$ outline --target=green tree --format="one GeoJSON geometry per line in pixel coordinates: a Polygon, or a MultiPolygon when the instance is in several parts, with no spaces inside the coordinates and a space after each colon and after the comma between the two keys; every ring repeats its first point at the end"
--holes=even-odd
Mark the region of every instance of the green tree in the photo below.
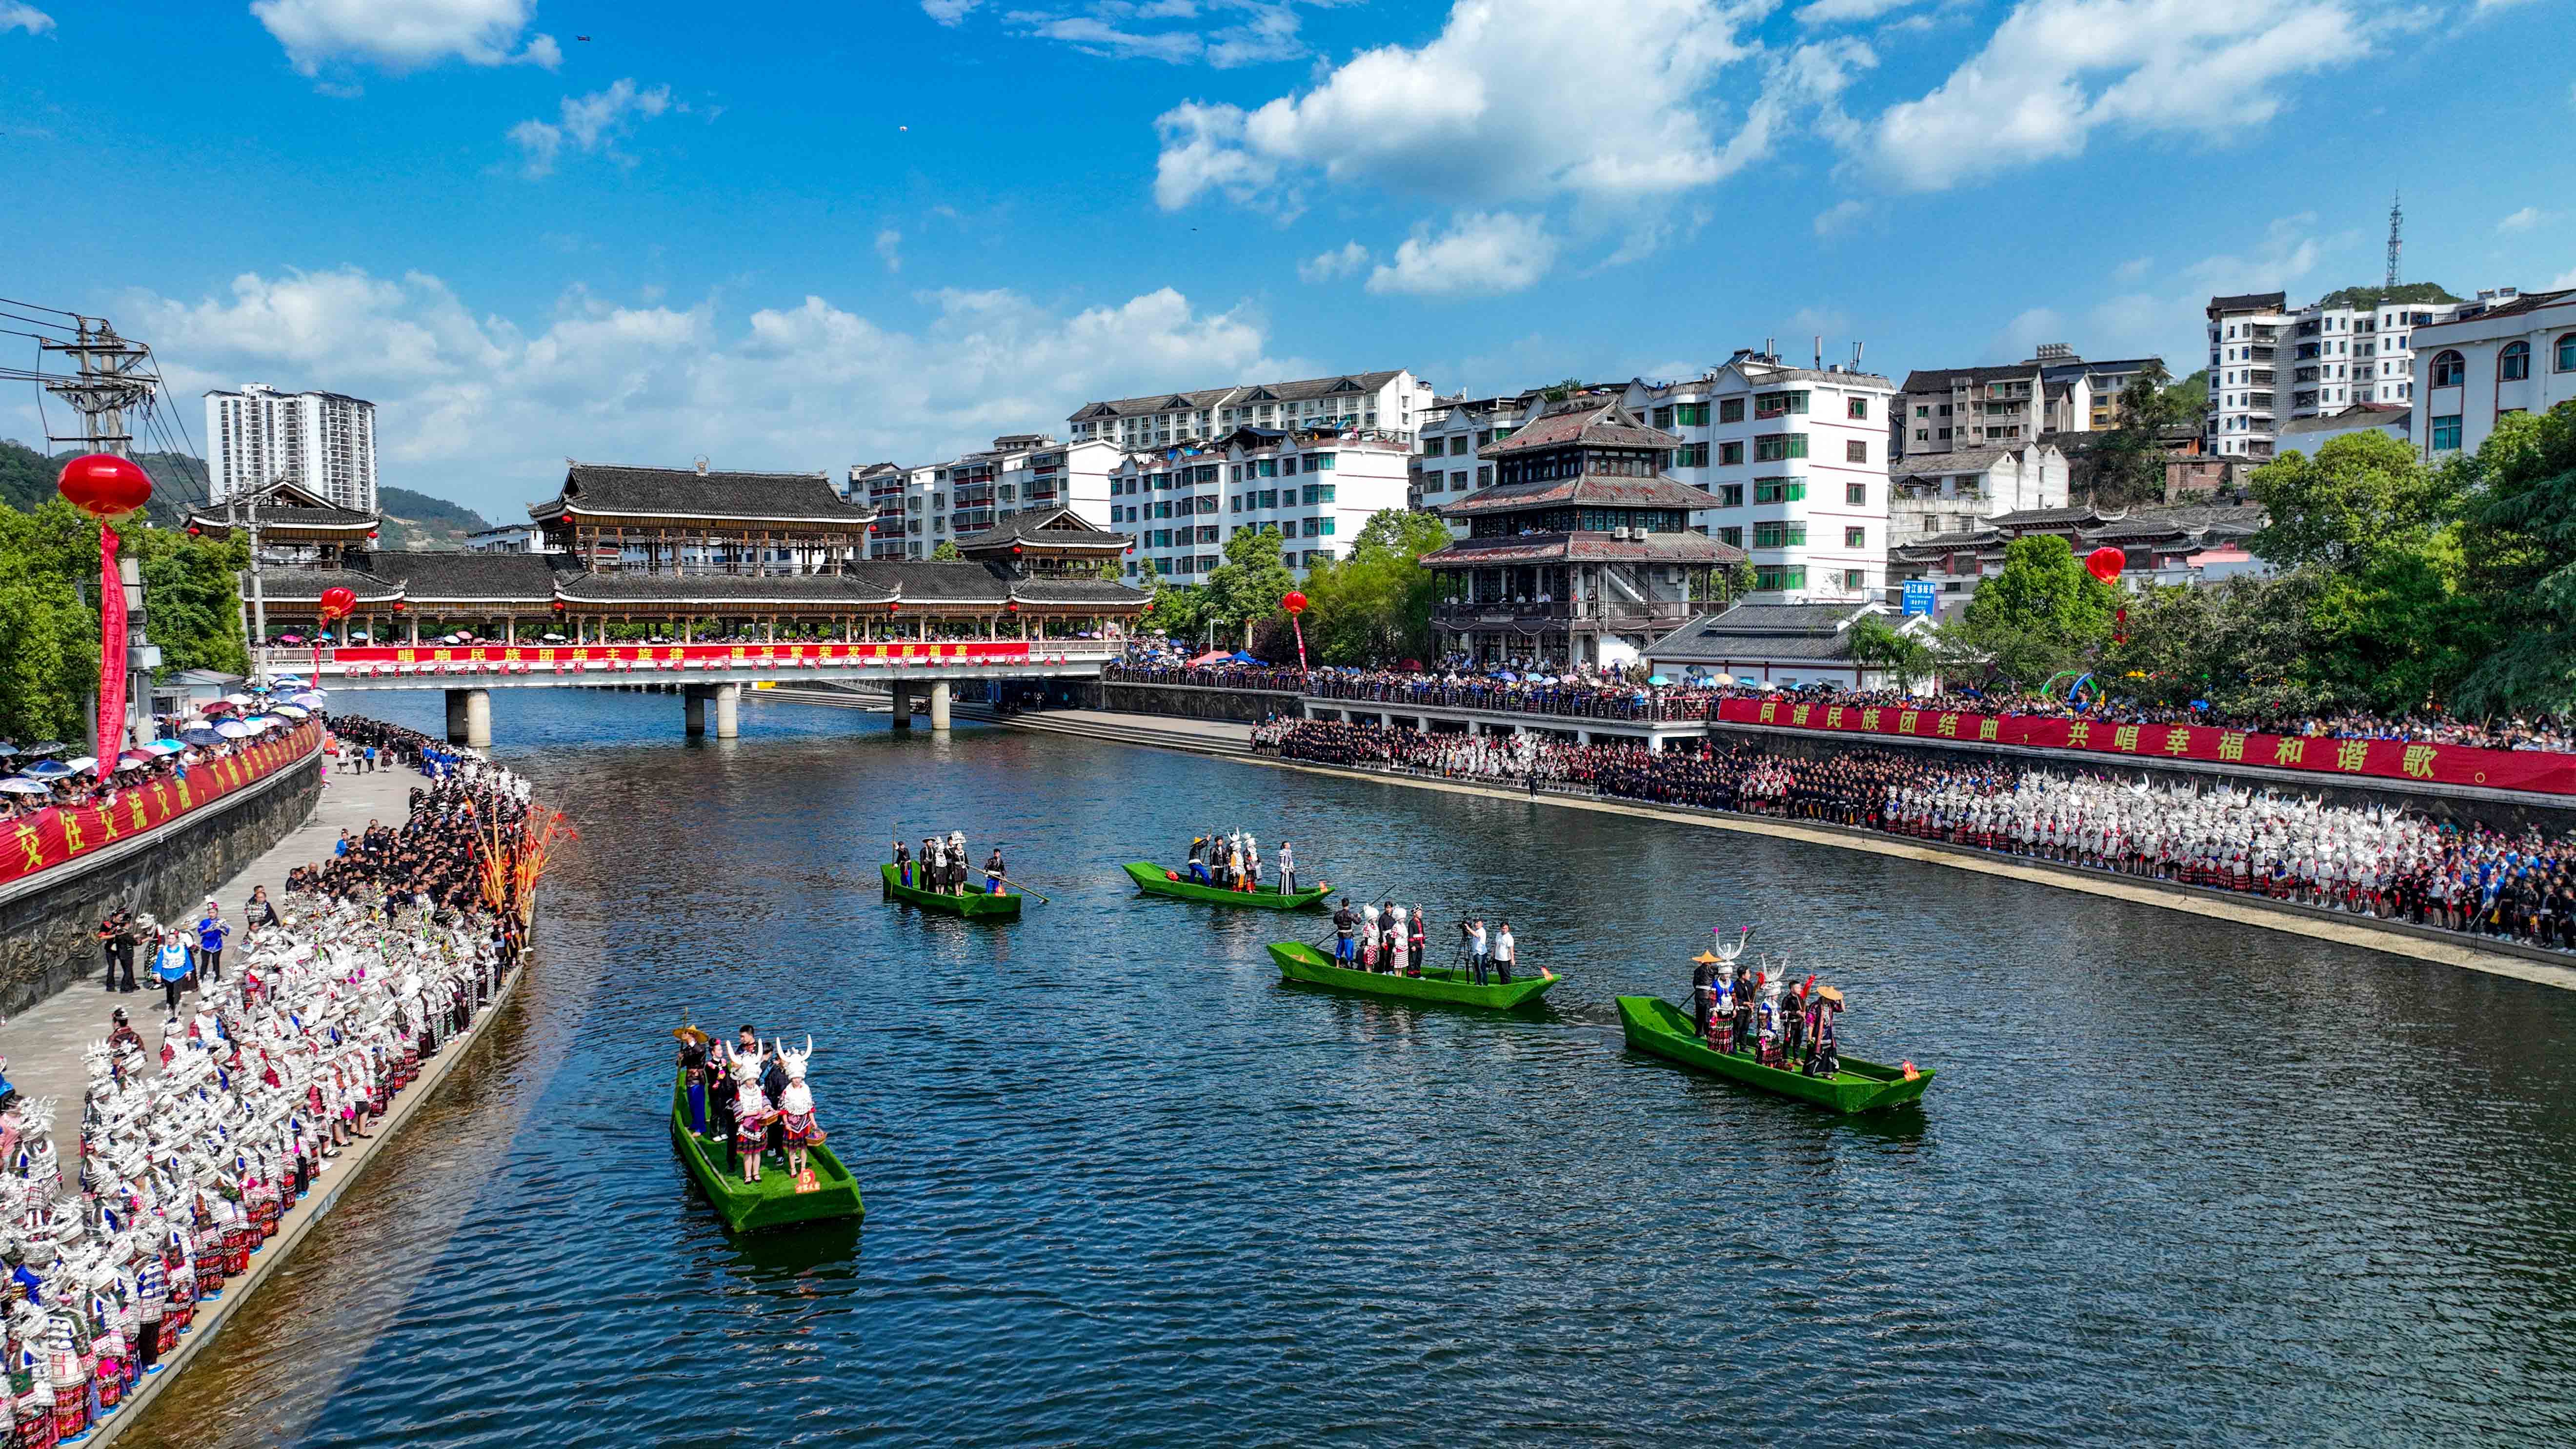
{"type": "Polygon", "coordinates": [[[1097,574],[1101,581],[1112,583],[1125,583],[1124,563],[1117,559],[1104,560],[1098,567],[1097,574]]]}
{"type": "Polygon", "coordinates": [[[249,566],[247,542],[238,534],[220,540],[155,529],[126,536],[126,548],[137,556],[145,587],[148,635],[163,651],[162,673],[196,667],[244,675],[250,669],[240,610],[239,574],[249,566]]]}
{"type": "Polygon", "coordinates": [[[2162,499],[2166,476],[2162,432],[2199,419],[2199,410],[2180,389],[2168,386],[2170,378],[2160,363],[2149,363],[2122,391],[2118,400],[2116,426],[2095,441],[2088,454],[2089,485],[2097,505],[2117,508],[2162,499]]]}
{"type": "Polygon", "coordinates": [[[931,555],[931,561],[958,561],[962,556],[953,540],[943,540],[934,549],[931,555]]]}
{"type": "Polygon", "coordinates": [[[1936,671],[1937,665],[1932,647],[1920,639],[1892,627],[1877,614],[1865,614],[1853,622],[1846,635],[1851,658],[1864,668],[1884,670],[1893,675],[1900,689],[1909,690],[1936,671]]]}
{"type": "Polygon", "coordinates": [[[2433,530],[2459,501],[2459,479],[2450,471],[2425,468],[2410,445],[2373,430],[2330,439],[2311,458],[2293,449],[2253,472],[2251,490],[2270,520],[2248,545],[2256,555],[2286,570],[2313,564],[2330,569],[2358,568],[2393,553],[2419,550],[2429,544],[2433,530]]]}
{"type": "Polygon", "coordinates": [[[1236,630],[1248,649],[1254,621],[1279,611],[1281,598],[1296,586],[1295,576],[1282,559],[1283,538],[1277,527],[1241,528],[1224,542],[1225,561],[1211,570],[1205,584],[1210,622],[1236,630]]]}
{"type": "Polygon", "coordinates": [[[1433,515],[1390,509],[1374,514],[1355,537],[1348,559],[1317,561],[1302,588],[1310,603],[1303,622],[1311,662],[1340,665],[1390,664],[1432,657],[1432,614],[1438,598],[1439,576],[1419,564],[1420,557],[1451,542],[1449,527],[1433,515]]]}
{"type": "Polygon", "coordinates": [[[2031,533],[2010,543],[2001,572],[1980,586],[1963,615],[1965,641],[1998,673],[2021,687],[2035,687],[2056,672],[2080,664],[2109,639],[2115,603],[2113,590],[2086,572],[2063,537],[2031,533]]]}
{"type": "Polygon", "coordinates": [[[2497,646],[2476,664],[2458,692],[2461,707],[2482,714],[2513,712],[2563,713],[2576,706],[2576,401],[2537,415],[2507,415],[2461,472],[2470,506],[2463,537],[2470,591],[2492,618],[2497,646]]]}

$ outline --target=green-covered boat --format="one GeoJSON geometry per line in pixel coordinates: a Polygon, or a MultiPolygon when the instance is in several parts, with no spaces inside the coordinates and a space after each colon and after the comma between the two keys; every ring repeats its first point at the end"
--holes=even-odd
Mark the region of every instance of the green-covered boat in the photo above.
{"type": "Polygon", "coordinates": [[[1288,893],[1268,888],[1249,891],[1227,890],[1182,879],[1166,879],[1166,867],[1143,861],[1127,863],[1124,868],[1140,891],[1217,905],[1285,911],[1305,909],[1320,903],[1332,892],[1329,883],[1320,883],[1309,889],[1288,893]]]}
{"type": "Polygon", "coordinates": [[[965,893],[956,895],[926,890],[903,884],[898,866],[886,862],[881,866],[885,898],[903,901],[924,909],[974,919],[1004,920],[1015,919],[1020,915],[1022,895],[1018,893],[988,894],[982,886],[971,880],[965,885],[965,893]]]}
{"type": "Polygon", "coordinates": [[[726,1146],[700,1137],[689,1129],[687,1091],[688,1075],[685,1067],[676,1072],[671,1127],[674,1147],[682,1162],[732,1232],[753,1232],[832,1220],[863,1219],[864,1205],[856,1180],[827,1145],[808,1150],[808,1164],[818,1185],[802,1193],[784,1166],[764,1166],[762,1181],[748,1185],[726,1167],[726,1146]]]}
{"type": "Polygon", "coordinates": [[[1694,1034],[1691,1014],[1655,997],[1619,996],[1617,1002],[1627,1046],[1844,1114],[1872,1111],[1917,1101],[1936,1074],[1924,1069],[1909,1079],[1903,1069],[1842,1056],[1841,1070],[1831,1077],[1813,1077],[1763,1065],[1748,1055],[1717,1052],[1694,1034]]]}
{"type": "Polygon", "coordinates": [[[1502,1009],[1509,1009],[1535,1000],[1562,978],[1547,974],[1522,978],[1507,984],[1477,984],[1467,972],[1436,968],[1427,970],[1420,976],[1402,976],[1338,967],[1318,949],[1302,942],[1277,942],[1267,947],[1286,980],[1377,996],[1502,1009]]]}

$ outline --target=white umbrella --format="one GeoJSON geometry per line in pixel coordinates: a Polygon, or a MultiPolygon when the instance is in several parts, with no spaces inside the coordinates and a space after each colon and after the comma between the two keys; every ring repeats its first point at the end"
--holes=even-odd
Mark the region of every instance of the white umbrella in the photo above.
{"type": "Polygon", "coordinates": [[[119,772],[144,768],[151,762],[144,759],[122,760],[115,768],[119,772]]]}
{"type": "Polygon", "coordinates": [[[227,720],[213,727],[216,733],[226,739],[237,739],[249,737],[260,732],[258,728],[245,722],[236,720],[227,720]]]}
{"type": "Polygon", "coordinates": [[[50,788],[40,781],[21,778],[0,779],[0,792],[16,794],[41,796],[50,794],[50,788]]]}
{"type": "Polygon", "coordinates": [[[256,703],[251,695],[240,693],[234,693],[223,696],[223,702],[238,708],[246,708],[256,703]]]}
{"type": "Polygon", "coordinates": [[[72,774],[77,774],[95,770],[98,761],[93,757],[84,756],[75,758],[65,762],[67,767],[72,774]]]}
{"type": "Polygon", "coordinates": [[[1737,681],[1731,674],[1720,673],[1713,676],[1711,681],[1715,686],[1733,686],[1737,681]]]}
{"type": "Polygon", "coordinates": [[[325,707],[325,696],[321,690],[306,690],[290,696],[287,703],[309,709],[319,709],[325,707]]]}

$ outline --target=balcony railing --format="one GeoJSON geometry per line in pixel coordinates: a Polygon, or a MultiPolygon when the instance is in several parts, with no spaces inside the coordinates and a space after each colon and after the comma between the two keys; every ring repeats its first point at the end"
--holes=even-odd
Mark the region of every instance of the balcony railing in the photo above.
{"type": "Polygon", "coordinates": [[[1464,627],[1480,625],[1588,625],[1613,628],[1637,628],[1657,625],[1676,626],[1716,605],[1708,603],[1661,602],[1644,604],[1589,600],[1578,603],[1565,601],[1535,602],[1451,602],[1434,605],[1434,621],[1464,627]]]}

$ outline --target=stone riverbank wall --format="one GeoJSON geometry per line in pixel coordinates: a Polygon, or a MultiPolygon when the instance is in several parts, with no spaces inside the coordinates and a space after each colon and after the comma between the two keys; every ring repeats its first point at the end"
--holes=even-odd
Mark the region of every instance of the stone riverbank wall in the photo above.
{"type": "Polygon", "coordinates": [[[1097,697],[1085,706],[1118,713],[1167,715],[1186,718],[1256,724],[1274,715],[1296,716],[1303,713],[1300,695],[1289,691],[1248,690],[1194,686],[1100,682],[1088,684],[1097,697]]]}
{"type": "MultiPolygon", "coordinates": [[[[152,831],[146,832],[0,888],[0,1013],[15,1013],[82,979],[95,979],[103,970],[95,926],[112,908],[129,907],[172,922],[201,905],[206,895],[275,845],[311,815],[322,789],[319,749],[307,758],[152,831]]],[[[222,904],[239,930],[238,900],[222,904]]]]}

